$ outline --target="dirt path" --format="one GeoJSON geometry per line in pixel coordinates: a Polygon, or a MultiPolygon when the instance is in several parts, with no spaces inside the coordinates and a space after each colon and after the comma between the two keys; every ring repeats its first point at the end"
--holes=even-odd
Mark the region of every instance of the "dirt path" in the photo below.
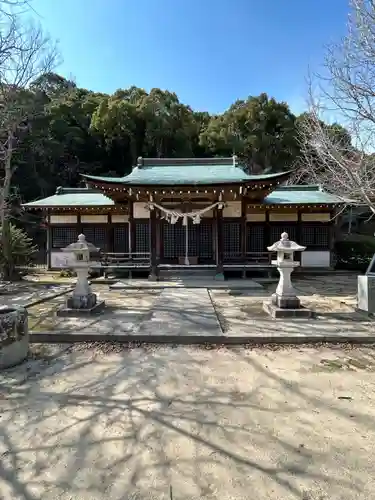
{"type": "Polygon", "coordinates": [[[36,360],[0,375],[0,497],[4,500],[69,500],[151,500],[168,500],[171,486],[174,500],[267,500],[338,500],[371,499],[375,490],[375,391],[375,351],[367,349],[341,350],[337,349],[247,350],[242,348],[209,350],[194,348],[141,348],[105,354],[95,349],[68,352],[55,359],[36,360]]]}

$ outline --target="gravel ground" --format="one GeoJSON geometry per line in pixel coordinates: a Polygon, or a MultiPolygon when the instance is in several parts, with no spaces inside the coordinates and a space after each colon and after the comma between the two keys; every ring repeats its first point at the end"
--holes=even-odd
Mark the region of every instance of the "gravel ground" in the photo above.
{"type": "Polygon", "coordinates": [[[84,500],[169,500],[171,496],[175,500],[215,499],[258,500],[278,499],[328,500],[371,499],[375,490],[374,428],[375,416],[375,350],[348,346],[307,348],[204,348],[139,346],[111,348],[108,344],[101,346],[38,348],[33,358],[20,367],[0,373],[0,497],[4,500],[35,499],[84,500]]]}

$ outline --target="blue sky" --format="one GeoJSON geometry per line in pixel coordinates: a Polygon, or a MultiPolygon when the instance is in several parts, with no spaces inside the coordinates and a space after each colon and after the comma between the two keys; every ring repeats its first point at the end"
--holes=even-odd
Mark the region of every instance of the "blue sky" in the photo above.
{"type": "Polygon", "coordinates": [[[111,93],[117,89],[136,85],[147,90],[156,87],[176,92],[182,102],[191,105],[194,109],[221,112],[237,99],[266,92],[278,99],[287,101],[295,113],[303,111],[306,94],[306,78],[308,67],[318,69],[323,60],[324,44],[341,37],[345,33],[348,10],[348,0],[33,0],[32,4],[42,24],[52,37],[58,39],[64,63],[56,70],[65,76],[74,76],[78,85],[93,90],[111,93]]]}

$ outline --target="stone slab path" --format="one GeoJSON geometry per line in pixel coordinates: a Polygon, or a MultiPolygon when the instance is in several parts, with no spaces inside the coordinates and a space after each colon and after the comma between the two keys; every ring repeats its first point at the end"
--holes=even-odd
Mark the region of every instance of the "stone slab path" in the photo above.
{"type": "Polygon", "coordinates": [[[151,317],[142,323],[138,332],[141,335],[189,336],[193,335],[210,336],[221,336],[222,332],[214,307],[207,289],[164,289],[155,303],[152,312],[151,317]]]}
{"type": "Polygon", "coordinates": [[[141,287],[115,290],[96,284],[94,289],[106,303],[107,308],[104,314],[93,318],[67,318],[63,323],[53,324],[53,310],[48,314],[48,302],[43,305],[43,312],[36,308],[30,310],[34,317],[43,316],[48,319],[30,324],[31,342],[72,342],[101,341],[188,344],[210,343],[214,344],[275,343],[340,342],[375,343],[375,319],[355,312],[356,276],[321,276],[295,280],[295,286],[304,305],[317,312],[317,316],[310,320],[300,320],[276,321],[267,316],[262,307],[263,300],[274,292],[276,284],[266,285],[261,290],[226,288],[228,289],[160,287],[155,289],[141,287]]]}

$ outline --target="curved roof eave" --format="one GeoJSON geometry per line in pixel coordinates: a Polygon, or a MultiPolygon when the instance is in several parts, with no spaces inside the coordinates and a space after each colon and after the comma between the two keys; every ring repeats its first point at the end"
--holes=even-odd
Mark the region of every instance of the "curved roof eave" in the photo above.
{"type": "Polygon", "coordinates": [[[80,174],[84,179],[101,182],[109,184],[123,184],[126,177],[121,177],[117,178],[113,177],[107,177],[95,176],[84,174],[80,174]]]}
{"type": "MultiPolygon", "coordinates": [[[[223,179],[217,180],[213,179],[209,181],[201,180],[203,181],[192,181],[178,182],[171,184],[166,181],[164,185],[174,185],[177,184],[181,186],[188,186],[195,185],[193,186],[204,185],[243,184],[247,182],[261,182],[287,178],[293,173],[293,169],[288,171],[262,175],[261,174],[251,175],[245,173],[244,177],[240,179],[223,179]]],[[[155,179],[149,181],[139,182],[139,180],[132,180],[130,175],[123,177],[110,177],[94,176],[85,174],[81,174],[81,176],[89,181],[97,182],[105,184],[119,184],[131,186],[154,185],[163,185],[163,182],[155,182],[155,179]]]]}

